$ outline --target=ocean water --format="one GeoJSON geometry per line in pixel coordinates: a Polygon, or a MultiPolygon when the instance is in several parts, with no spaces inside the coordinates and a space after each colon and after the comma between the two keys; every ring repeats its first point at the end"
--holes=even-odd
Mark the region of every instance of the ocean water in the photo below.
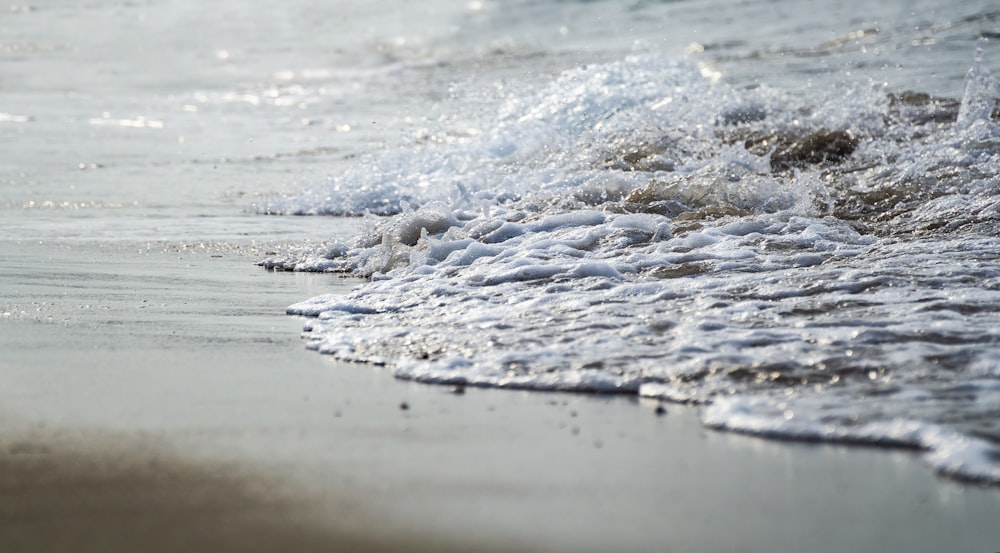
{"type": "Polygon", "coordinates": [[[575,1],[326,3],[176,2],[14,5],[0,17],[0,136],[5,240],[123,240],[239,244],[278,240],[259,255],[268,269],[342,272],[359,277],[353,293],[305,298],[288,312],[306,316],[306,346],[337,358],[389,366],[397,377],[435,384],[631,394],[699,405],[705,426],[781,439],[848,442],[920,449],[932,469],[955,478],[1000,484],[1000,87],[989,71],[1000,64],[1000,12],[988,2],[855,2],[575,1]]]}

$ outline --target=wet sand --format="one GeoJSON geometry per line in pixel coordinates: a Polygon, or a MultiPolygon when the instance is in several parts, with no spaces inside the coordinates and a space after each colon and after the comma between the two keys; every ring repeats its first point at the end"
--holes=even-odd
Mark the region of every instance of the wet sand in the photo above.
{"type": "Polygon", "coordinates": [[[293,490],[273,475],[255,473],[235,463],[195,463],[166,451],[160,440],[123,439],[91,432],[75,433],[32,431],[13,433],[5,430],[5,450],[0,456],[0,542],[6,552],[226,551],[253,552],[294,551],[411,551],[414,543],[440,551],[466,551],[469,547],[417,532],[381,531],[374,517],[362,515],[356,508],[344,508],[336,519],[317,517],[331,498],[318,499],[306,490],[293,490]]]}
{"type": "Polygon", "coordinates": [[[414,550],[543,551],[994,551],[1000,549],[1000,490],[937,479],[914,452],[772,442],[702,429],[696,408],[670,405],[658,416],[657,404],[631,398],[469,389],[462,393],[394,380],[386,369],[337,363],[304,349],[298,338],[301,321],[283,314],[286,304],[354,284],[332,275],[268,273],[252,265],[253,255],[228,245],[198,249],[0,242],[0,451],[0,541],[3,551],[410,551],[414,550]]]}

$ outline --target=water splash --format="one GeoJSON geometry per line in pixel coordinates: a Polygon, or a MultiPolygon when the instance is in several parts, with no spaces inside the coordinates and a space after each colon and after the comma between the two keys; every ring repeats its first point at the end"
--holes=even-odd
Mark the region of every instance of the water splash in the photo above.
{"type": "Polygon", "coordinates": [[[444,149],[406,151],[367,180],[417,204],[390,218],[372,218],[361,237],[314,254],[278,256],[264,263],[274,269],[345,271],[372,279],[350,295],[319,297],[290,307],[288,312],[314,317],[306,326],[307,347],[347,360],[390,365],[397,377],[425,382],[554,390],[635,393],[668,400],[706,404],[705,423],[714,427],[791,439],[856,441],[925,449],[931,466],[950,476],[996,482],[1000,427],[995,407],[1000,387],[1000,268],[1000,147],[991,117],[992,81],[978,53],[962,104],[911,94],[890,97],[864,86],[804,98],[765,88],[739,91],[708,82],[690,65],[644,55],[564,74],[535,95],[511,97],[478,140],[444,149]],[[415,172],[397,183],[385,176],[404,164],[415,172]]]}
{"type": "Polygon", "coordinates": [[[991,115],[997,107],[997,102],[1000,92],[997,81],[992,78],[989,71],[983,63],[985,49],[989,40],[981,37],[977,43],[974,63],[967,73],[964,91],[956,122],[959,129],[967,129],[978,123],[989,122],[991,115]]]}

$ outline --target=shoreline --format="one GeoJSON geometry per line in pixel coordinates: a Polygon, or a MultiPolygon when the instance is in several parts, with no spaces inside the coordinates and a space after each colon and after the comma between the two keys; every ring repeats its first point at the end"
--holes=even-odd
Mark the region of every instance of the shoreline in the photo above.
{"type": "Polygon", "coordinates": [[[335,275],[266,272],[243,252],[145,252],[88,245],[66,248],[54,259],[40,246],[0,242],[6,261],[0,268],[10,303],[34,309],[26,316],[0,318],[0,347],[9,352],[0,362],[0,465],[17,499],[0,511],[0,536],[20,536],[21,551],[49,551],[63,546],[44,541],[60,534],[101,550],[129,550],[119,539],[169,543],[188,538],[194,550],[222,550],[256,544],[281,544],[307,551],[340,546],[369,551],[413,550],[423,544],[435,549],[553,551],[743,550],[748,551],[885,551],[996,550],[1000,536],[991,523],[1000,517],[999,490],[940,479],[914,453],[902,450],[781,442],[705,429],[694,406],[666,404],[663,416],[654,413],[659,402],[630,397],[468,388],[460,396],[443,387],[396,380],[385,368],[337,362],[305,349],[299,337],[302,319],[283,315],[288,304],[354,285],[335,275]],[[124,490],[154,490],[142,500],[124,490]],[[80,494],[53,493],[77,486],[80,494]]]}

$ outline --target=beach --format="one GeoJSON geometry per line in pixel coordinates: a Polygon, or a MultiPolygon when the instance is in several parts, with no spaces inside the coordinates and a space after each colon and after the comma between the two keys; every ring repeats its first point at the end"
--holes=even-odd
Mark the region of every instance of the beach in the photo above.
{"type": "Polygon", "coordinates": [[[0,551],[17,553],[162,551],[875,552],[999,551],[1000,505],[1000,309],[1000,87],[995,78],[1000,19],[990,2],[747,2],[545,1],[267,3],[260,0],[41,2],[0,9],[0,551]]]}
{"type": "Polygon", "coordinates": [[[667,551],[888,551],[988,550],[996,545],[1000,498],[995,489],[936,478],[912,451],[766,441],[703,429],[695,406],[669,405],[623,396],[553,394],[467,388],[459,395],[450,388],[397,381],[383,368],[334,362],[303,349],[297,334],[302,320],[284,315],[284,305],[319,288],[344,291],[357,283],[334,275],[266,272],[232,250],[135,252],[93,245],[62,250],[57,260],[46,255],[47,246],[4,242],[3,287],[14,303],[45,303],[41,319],[0,320],[5,357],[0,363],[2,418],[0,537],[7,551],[241,550],[246,551],[294,550],[667,551]],[[113,330],[99,322],[121,321],[113,330]]]}

